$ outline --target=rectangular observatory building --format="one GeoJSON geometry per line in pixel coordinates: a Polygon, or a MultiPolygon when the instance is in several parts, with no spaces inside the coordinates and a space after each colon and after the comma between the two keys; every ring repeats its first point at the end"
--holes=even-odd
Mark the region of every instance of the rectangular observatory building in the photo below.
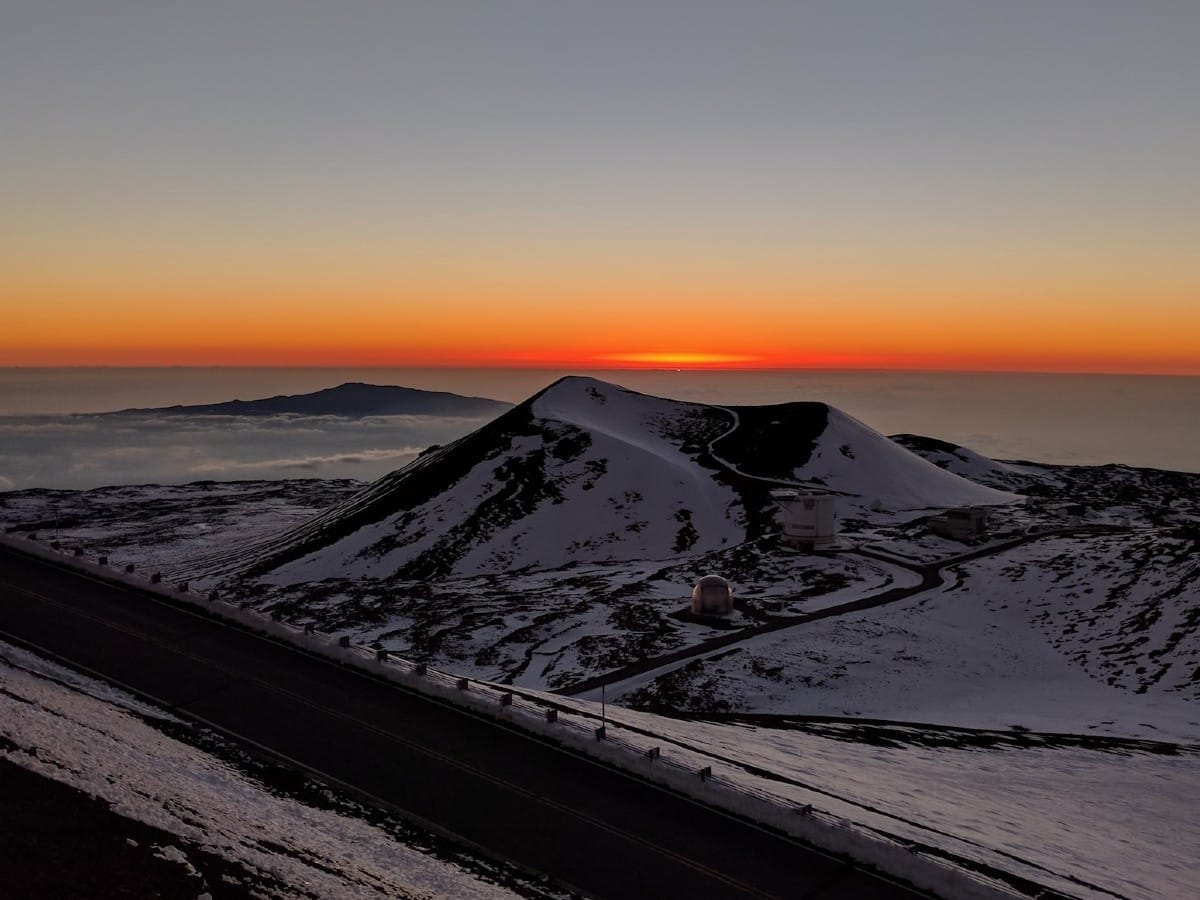
{"type": "Polygon", "coordinates": [[[819,547],[831,545],[836,537],[836,499],[833,495],[815,492],[803,492],[792,490],[775,490],[770,493],[780,510],[781,536],[784,542],[796,546],[819,547]]]}

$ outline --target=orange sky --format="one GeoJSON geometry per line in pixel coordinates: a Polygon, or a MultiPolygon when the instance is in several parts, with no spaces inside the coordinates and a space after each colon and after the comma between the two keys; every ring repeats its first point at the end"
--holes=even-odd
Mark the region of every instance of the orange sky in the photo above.
{"type": "Polygon", "coordinates": [[[503,303],[487,306],[431,304],[428,310],[333,301],[325,314],[301,315],[294,324],[280,324],[281,309],[250,305],[223,313],[204,301],[177,307],[138,304],[126,309],[49,300],[10,316],[0,344],[0,365],[494,365],[572,367],[786,368],[790,367],[1132,372],[1200,375],[1200,355],[1195,350],[1200,327],[1196,314],[1146,322],[1131,308],[1125,315],[1079,322],[1071,312],[995,322],[994,306],[985,313],[960,310],[941,322],[930,312],[914,318],[870,310],[853,313],[808,308],[795,314],[751,312],[745,322],[735,310],[725,315],[678,313],[675,309],[644,315],[626,307],[627,323],[609,309],[589,315],[569,314],[550,324],[544,315],[503,303]]]}
{"type": "Polygon", "coordinates": [[[1200,7],[1184,4],[1149,15],[1132,4],[1105,4],[1083,16],[1051,4],[764,4],[752,15],[733,3],[678,14],[669,3],[551,4],[526,21],[498,4],[369,4],[354,15],[289,3],[286,10],[144,2],[110,5],[79,2],[17,4],[0,35],[0,107],[6,111],[0,186],[0,365],[418,365],[822,367],[1200,373],[1200,124],[1187,111],[1200,93],[1194,43],[1200,7]]]}
{"type": "Polygon", "coordinates": [[[224,280],[190,274],[120,272],[114,286],[105,285],[105,270],[81,266],[70,274],[8,271],[0,276],[6,326],[0,334],[0,365],[500,365],[566,367],[891,368],[1200,374],[1200,306],[1183,287],[1151,286],[1145,295],[1132,286],[1063,282],[1053,291],[998,280],[981,290],[962,277],[959,284],[899,282],[890,285],[846,278],[833,269],[820,279],[784,272],[773,285],[761,278],[740,290],[731,275],[707,271],[707,285],[680,274],[676,290],[669,271],[606,281],[581,269],[577,287],[538,276],[448,279],[435,273],[414,284],[350,278],[309,271],[305,280],[235,272],[224,280]]]}

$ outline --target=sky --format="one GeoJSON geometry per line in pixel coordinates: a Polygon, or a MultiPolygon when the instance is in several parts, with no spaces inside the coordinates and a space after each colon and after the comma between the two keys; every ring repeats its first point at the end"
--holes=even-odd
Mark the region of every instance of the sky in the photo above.
{"type": "Polygon", "coordinates": [[[724,2],[388,2],[44,0],[2,5],[0,21],[0,365],[410,365],[819,367],[1200,373],[1200,5],[1193,2],[724,2]]]}

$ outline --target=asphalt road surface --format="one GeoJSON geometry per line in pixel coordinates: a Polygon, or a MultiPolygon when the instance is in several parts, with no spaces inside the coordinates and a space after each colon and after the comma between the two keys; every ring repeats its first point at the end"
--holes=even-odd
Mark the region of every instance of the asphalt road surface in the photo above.
{"type": "Polygon", "coordinates": [[[909,898],[928,895],[731,816],[715,811],[519,731],[266,639],[163,599],[0,547],[0,639],[21,643],[137,691],[165,706],[374,798],[484,851],[551,877],[557,884],[588,896],[610,898],[664,897],[909,898]]]}

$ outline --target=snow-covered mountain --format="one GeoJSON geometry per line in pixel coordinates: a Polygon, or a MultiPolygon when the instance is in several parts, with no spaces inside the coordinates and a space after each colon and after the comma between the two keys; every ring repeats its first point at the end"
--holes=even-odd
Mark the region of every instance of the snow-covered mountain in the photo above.
{"type": "Polygon", "coordinates": [[[1002,484],[1010,488],[1021,479],[1023,472],[1018,465],[993,460],[972,449],[934,438],[911,434],[891,435],[891,440],[898,443],[939,467],[974,482],[997,486],[1002,484]]]}
{"type": "Polygon", "coordinates": [[[985,486],[1027,496],[1039,503],[1069,507],[1088,514],[1092,521],[1106,520],[1113,524],[1135,519],[1156,525],[1178,524],[1184,509],[1191,507],[1195,496],[1197,474],[1113,464],[1090,466],[1049,464],[1026,461],[1001,461],[990,459],[969,448],[923,436],[900,434],[890,438],[945,471],[985,486]]]}
{"type": "Polygon", "coordinates": [[[830,408],[828,423],[809,461],[796,472],[796,477],[819,481],[830,486],[843,486],[859,496],[890,509],[910,509],[968,505],[989,505],[1010,502],[1017,498],[1011,494],[980,486],[966,472],[956,473],[942,469],[916,454],[909,452],[894,453],[895,443],[870,427],[834,408],[830,408]]]}
{"type": "Polygon", "coordinates": [[[384,415],[483,416],[500,413],[511,405],[502,401],[443,392],[433,392],[398,386],[377,385],[352,382],[306,394],[282,395],[247,401],[238,399],[211,404],[181,405],[150,409],[126,409],[110,415],[147,414],[180,415],[226,415],[259,416],[287,414],[296,415],[331,415],[353,417],[384,415]]]}
{"type": "Polygon", "coordinates": [[[430,451],[326,513],[274,540],[215,561],[214,572],[255,574],[278,585],[334,577],[397,577],[415,579],[562,566],[572,562],[667,558],[713,551],[775,530],[770,489],[799,483],[844,494],[848,510],[869,504],[908,509],[1012,502],[1014,495],[976,484],[930,463],[841,412],[818,402],[727,408],[652,397],[589,378],[566,377],[459,441],[430,451]]]}

